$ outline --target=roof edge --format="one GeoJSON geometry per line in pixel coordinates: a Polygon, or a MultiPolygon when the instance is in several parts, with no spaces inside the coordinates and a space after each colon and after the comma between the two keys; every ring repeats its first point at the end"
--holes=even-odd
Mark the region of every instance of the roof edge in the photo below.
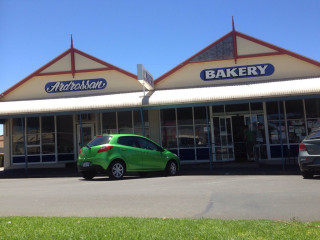
{"type": "Polygon", "coordinates": [[[67,50],[59,55],[58,56],[29,75],[2,93],[0,95],[0,99],[1,99],[32,78],[38,76],[49,75],[53,75],[79,73],[90,72],[108,70],[114,70],[122,73],[137,80],[137,75],[134,74],[122,69],[115,66],[111,64],[99,59],[81,51],[75,48],[72,47],[67,50]],[[57,62],[70,53],[72,53],[72,51],[99,63],[109,68],[110,69],[94,69],[76,70],[76,68],[73,72],[72,69],[69,71],[59,72],[55,72],[51,73],[41,74],[42,71],[57,62]]]}

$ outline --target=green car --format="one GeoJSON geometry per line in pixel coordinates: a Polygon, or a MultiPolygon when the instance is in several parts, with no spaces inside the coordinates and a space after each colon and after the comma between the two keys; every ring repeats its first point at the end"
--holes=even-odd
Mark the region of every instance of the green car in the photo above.
{"type": "Polygon", "coordinates": [[[172,176],[176,175],[180,167],[180,161],[178,156],[160,146],[149,139],[142,136],[130,134],[106,134],[97,136],[90,142],[86,146],[81,148],[77,162],[78,170],[85,179],[89,180],[96,176],[99,173],[107,173],[111,179],[121,179],[126,173],[135,172],[143,174],[152,171],[164,171],[167,175],[172,176]]]}

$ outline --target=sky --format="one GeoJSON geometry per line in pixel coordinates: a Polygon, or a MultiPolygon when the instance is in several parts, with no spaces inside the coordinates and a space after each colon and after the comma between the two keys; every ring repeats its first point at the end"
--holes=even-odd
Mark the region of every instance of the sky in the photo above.
{"type": "MultiPolygon", "coordinates": [[[[286,0],[176,0],[31,0],[0,0],[0,94],[70,48],[70,41],[72,33],[74,47],[84,52],[137,75],[137,64],[143,64],[155,79],[162,75],[232,30],[232,15],[234,18],[235,30],[318,61],[320,61],[320,50],[319,46],[320,34],[320,0],[296,1],[286,0]]],[[[0,126],[0,135],[4,132],[0,126]]]]}

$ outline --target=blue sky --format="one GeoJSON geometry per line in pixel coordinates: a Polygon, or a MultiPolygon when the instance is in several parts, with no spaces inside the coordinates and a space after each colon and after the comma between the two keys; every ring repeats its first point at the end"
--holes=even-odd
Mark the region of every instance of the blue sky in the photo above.
{"type": "MultiPolygon", "coordinates": [[[[316,60],[320,62],[320,23],[319,19],[320,5],[320,0],[297,1],[287,0],[263,0],[259,1],[249,0],[153,0],[118,0],[114,1],[104,0],[0,0],[0,93],[4,91],[36,70],[66,50],[70,48],[70,35],[73,35],[74,47],[80,50],[135,74],[137,64],[142,63],[156,79],[163,74],[232,30],[232,16],[234,16],[236,30],[243,33],[316,60]]],[[[2,130],[0,126],[0,135],[2,130]]]]}

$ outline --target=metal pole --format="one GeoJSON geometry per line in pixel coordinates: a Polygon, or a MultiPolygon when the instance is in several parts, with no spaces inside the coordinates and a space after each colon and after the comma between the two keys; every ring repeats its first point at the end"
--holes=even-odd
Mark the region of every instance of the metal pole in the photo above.
{"type": "Polygon", "coordinates": [[[24,118],[21,118],[22,134],[24,146],[25,163],[25,175],[28,175],[28,158],[27,151],[26,140],[25,131],[24,122],[24,118]]]}
{"type": "Polygon", "coordinates": [[[283,171],[285,169],[284,160],[283,144],[282,137],[282,129],[281,118],[280,105],[280,101],[277,101],[278,108],[278,112],[279,126],[280,141],[281,149],[281,159],[283,171]]]}
{"type": "Polygon", "coordinates": [[[141,121],[142,127],[142,135],[145,136],[145,127],[143,114],[143,110],[144,109],[140,108],[141,121]]]}
{"type": "Polygon", "coordinates": [[[212,171],[213,167],[212,153],[212,149],[211,149],[212,147],[210,133],[211,135],[209,120],[208,111],[208,107],[206,107],[206,119],[207,125],[208,141],[209,153],[209,157],[210,171],[212,171]]]}
{"type": "Polygon", "coordinates": [[[82,115],[81,113],[79,117],[80,123],[80,142],[81,146],[79,146],[80,148],[83,147],[83,135],[82,120],[82,115]]]}

